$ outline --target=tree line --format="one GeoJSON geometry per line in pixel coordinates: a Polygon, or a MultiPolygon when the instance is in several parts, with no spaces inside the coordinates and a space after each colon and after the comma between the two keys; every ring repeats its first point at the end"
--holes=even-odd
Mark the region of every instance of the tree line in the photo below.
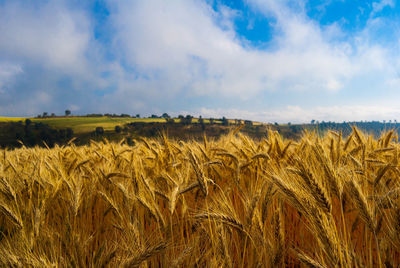
{"type": "Polygon", "coordinates": [[[74,137],[74,133],[71,128],[53,129],[46,124],[39,122],[33,122],[29,119],[26,119],[24,123],[22,121],[16,122],[10,122],[0,123],[0,147],[4,148],[7,147],[15,148],[24,145],[29,147],[37,145],[53,147],[56,144],[63,144],[67,142],[74,137]]]}

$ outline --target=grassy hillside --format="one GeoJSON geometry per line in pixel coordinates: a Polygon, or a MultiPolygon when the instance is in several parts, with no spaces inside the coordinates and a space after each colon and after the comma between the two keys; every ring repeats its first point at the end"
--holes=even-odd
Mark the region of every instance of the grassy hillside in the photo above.
{"type": "MultiPolygon", "coordinates": [[[[100,126],[104,128],[104,130],[114,130],[116,125],[123,125],[128,123],[137,122],[165,122],[165,119],[159,118],[141,118],[119,117],[109,117],[105,116],[99,117],[76,117],[70,116],[72,117],[60,117],[38,118],[29,118],[32,122],[36,123],[35,122],[47,124],[51,127],[56,129],[63,128],[72,128],[75,133],[80,133],[89,132],[93,131],[96,127],[100,126]]],[[[26,118],[0,117],[0,122],[23,121],[28,118],[26,118]]]]}
{"type": "Polygon", "coordinates": [[[284,137],[299,140],[304,130],[313,131],[322,136],[332,130],[343,134],[344,138],[350,134],[354,126],[377,137],[381,134],[393,129],[395,130],[395,135],[399,135],[400,124],[396,122],[383,123],[375,121],[367,122],[349,122],[345,123],[323,122],[312,124],[263,124],[256,122],[230,119],[224,122],[217,120],[211,121],[205,118],[201,122],[197,117],[190,120],[174,118],[167,123],[164,118],[139,118],[108,116],[94,117],[84,116],[69,117],[28,118],[32,121],[29,126],[24,124],[26,118],[0,118],[0,147],[18,147],[21,141],[28,146],[41,145],[45,143],[51,147],[55,144],[65,145],[71,137],[75,137],[78,145],[88,144],[91,139],[100,141],[104,138],[115,141],[140,137],[156,137],[166,132],[170,138],[183,139],[199,139],[204,135],[214,138],[227,133],[230,129],[235,128],[240,124],[244,124],[242,131],[253,138],[261,139],[266,137],[268,129],[277,131],[284,137]],[[98,127],[103,127],[101,133],[94,131],[98,127]],[[120,126],[117,132],[115,126],[120,126]]]}
{"type": "MultiPolygon", "coordinates": [[[[141,122],[148,123],[164,123],[167,121],[163,118],[142,118],[120,117],[112,117],[106,116],[96,117],[76,116],[72,116],[64,117],[58,116],[56,117],[39,118],[19,117],[0,117],[0,123],[5,122],[16,122],[20,121],[24,122],[26,119],[30,119],[33,122],[41,123],[49,125],[52,128],[58,129],[65,128],[72,128],[75,133],[85,133],[94,131],[96,127],[102,126],[104,130],[109,131],[114,130],[116,125],[122,126],[129,123],[141,122]]],[[[198,123],[200,119],[196,118],[192,118],[192,123],[198,123]]],[[[204,119],[204,123],[206,124],[210,123],[209,119],[204,119]]],[[[174,122],[178,123],[180,120],[177,118],[173,118],[174,122]]],[[[222,122],[219,120],[214,120],[215,123],[219,124],[222,122]]],[[[229,120],[230,123],[234,123],[234,120],[229,120]]],[[[254,123],[259,125],[261,123],[254,123]]]]}
{"type": "Polygon", "coordinates": [[[323,137],[307,134],[297,141],[283,139],[277,132],[270,132],[268,138],[257,141],[239,133],[226,135],[217,140],[185,141],[139,139],[133,147],[122,143],[94,142],[87,146],[69,146],[52,148],[23,148],[10,151],[0,150],[0,266],[63,267],[292,267],[400,267],[400,235],[399,154],[400,146],[389,132],[376,139],[355,129],[346,139],[334,131],[323,137]]]}
{"type": "Polygon", "coordinates": [[[0,117],[0,122],[14,122],[23,121],[28,117],[0,117]]]}
{"type": "MultiPolygon", "coordinates": [[[[0,147],[5,148],[11,148],[20,147],[21,143],[29,147],[37,145],[42,146],[66,145],[71,138],[75,138],[75,144],[84,145],[88,144],[91,140],[100,141],[105,138],[111,141],[119,141],[125,139],[131,144],[132,138],[143,137],[159,137],[162,133],[166,133],[171,138],[188,140],[189,139],[202,139],[204,135],[214,138],[227,133],[230,129],[238,127],[235,125],[228,125],[224,124],[219,120],[210,121],[205,119],[201,121],[197,118],[192,118],[190,121],[178,119],[168,119],[168,124],[165,119],[157,118],[103,117],[52,117],[48,118],[29,118],[29,122],[24,118],[4,118],[0,123],[0,147]],[[97,127],[101,127],[99,131],[95,131],[97,127]],[[114,128],[119,125],[118,129],[114,128]]],[[[253,137],[261,138],[265,136],[267,127],[266,125],[246,125],[243,131],[253,137]]],[[[240,123],[236,120],[229,120],[233,123],[240,123]]]]}

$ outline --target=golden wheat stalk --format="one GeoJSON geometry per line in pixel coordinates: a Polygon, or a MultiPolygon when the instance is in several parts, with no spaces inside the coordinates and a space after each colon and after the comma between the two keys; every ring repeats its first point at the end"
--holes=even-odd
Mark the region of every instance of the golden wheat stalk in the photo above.
{"type": "Polygon", "coordinates": [[[123,267],[130,268],[137,268],[144,261],[145,261],[155,255],[159,254],[167,249],[167,245],[165,241],[159,243],[154,246],[148,248],[139,253],[138,255],[125,261],[123,265],[123,267]]]}
{"type": "Polygon", "coordinates": [[[354,199],[355,204],[359,211],[361,219],[364,221],[371,232],[375,232],[375,224],[373,216],[373,212],[372,212],[362,191],[358,184],[353,180],[349,180],[347,186],[348,184],[350,194],[354,199]]]}

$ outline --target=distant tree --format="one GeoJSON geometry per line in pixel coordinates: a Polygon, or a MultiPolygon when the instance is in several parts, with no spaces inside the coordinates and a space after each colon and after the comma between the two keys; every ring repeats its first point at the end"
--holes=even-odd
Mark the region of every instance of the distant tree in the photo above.
{"type": "Polygon", "coordinates": [[[140,114],[136,114],[135,118],[136,116],[136,118],[140,118],[140,114]]]}
{"type": "Polygon", "coordinates": [[[170,117],[167,113],[163,113],[162,116],[164,118],[170,118],[170,117]]]}
{"type": "Polygon", "coordinates": [[[73,137],[73,129],[71,128],[67,128],[66,131],[66,136],[69,140],[70,139],[73,137]]]}
{"type": "Polygon", "coordinates": [[[179,115],[178,117],[181,124],[186,124],[184,125],[191,124],[192,122],[193,116],[189,115],[187,115],[184,117],[183,115],[179,115]]]}
{"type": "Polygon", "coordinates": [[[33,145],[34,143],[34,135],[30,126],[31,126],[32,122],[30,119],[26,119],[25,121],[25,125],[24,129],[25,133],[25,141],[28,141],[29,145],[33,145]]]}
{"type": "Polygon", "coordinates": [[[276,122],[273,124],[276,126],[280,125],[276,122]]]}
{"type": "Polygon", "coordinates": [[[48,113],[47,112],[43,112],[42,118],[43,117],[48,117],[48,113]]]}
{"type": "Polygon", "coordinates": [[[315,120],[313,118],[311,121],[311,124],[315,124],[315,120]]]}
{"type": "Polygon", "coordinates": [[[55,113],[51,113],[51,117],[55,117],[56,116],[55,113]]]}
{"type": "Polygon", "coordinates": [[[226,126],[229,125],[229,122],[224,116],[221,121],[222,121],[222,125],[226,126]]]}
{"type": "Polygon", "coordinates": [[[135,145],[134,140],[133,142],[132,137],[128,137],[127,136],[126,141],[129,146],[131,146],[135,145]]]}
{"type": "Polygon", "coordinates": [[[201,126],[202,131],[205,131],[206,126],[205,125],[204,120],[200,115],[199,119],[199,123],[201,126]]]}
{"type": "Polygon", "coordinates": [[[118,124],[116,127],[115,125],[115,132],[117,133],[121,133],[122,129],[118,124]]]}
{"type": "Polygon", "coordinates": [[[71,111],[67,109],[66,111],[65,109],[65,115],[68,116],[71,114],[71,111]]]}
{"type": "Polygon", "coordinates": [[[34,128],[35,130],[39,130],[44,124],[40,122],[38,123],[35,122],[34,124],[34,128]]]}
{"type": "Polygon", "coordinates": [[[58,132],[59,137],[63,139],[67,138],[66,137],[66,129],[59,129],[58,132]]]}
{"type": "Polygon", "coordinates": [[[123,113],[119,116],[122,117],[132,117],[128,114],[123,114],[123,113]]]}
{"type": "Polygon", "coordinates": [[[185,120],[186,120],[185,123],[187,124],[191,124],[192,122],[193,116],[189,115],[186,115],[185,120]]]}
{"type": "Polygon", "coordinates": [[[100,135],[104,134],[104,128],[100,126],[101,127],[96,127],[95,132],[96,134],[100,135]]]}
{"type": "Polygon", "coordinates": [[[290,128],[291,131],[296,134],[299,133],[299,132],[301,128],[302,127],[299,127],[295,125],[291,125],[290,128]]]}
{"type": "Polygon", "coordinates": [[[153,114],[152,113],[151,118],[159,118],[157,115],[153,114]]]}
{"type": "Polygon", "coordinates": [[[21,132],[16,132],[15,135],[15,139],[18,141],[22,141],[24,136],[25,135],[21,132]]]}

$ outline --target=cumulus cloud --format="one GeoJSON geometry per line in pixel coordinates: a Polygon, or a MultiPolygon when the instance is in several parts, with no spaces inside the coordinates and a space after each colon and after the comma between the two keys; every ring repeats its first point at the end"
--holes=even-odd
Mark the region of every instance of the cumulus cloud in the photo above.
{"type": "Polygon", "coordinates": [[[6,115],[34,115],[43,111],[61,112],[67,107],[75,103],[90,103],[79,96],[91,95],[90,91],[104,86],[104,79],[99,75],[108,63],[103,63],[98,51],[99,47],[93,37],[94,26],[91,21],[90,14],[81,6],[74,7],[63,1],[40,1],[29,2],[16,0],[0,2],[0,60],[0,87],[3,93],[0,99],[0,113],[6,115]]]}
{"type": "MultiPolygon", "coordinates": [[[[306,98],[312,98],[315,93],[338,94],[355,85],[359,88],[367,85],[366,77],[393,89],[398,83],[396,56],[392,48],[372,38],[384,24],[378,16],[371,17],[365,28],[350,35],[342,31],[339,23],[323,26],[306,16],[305,1],[281,0],[245,0],[244,4],[249,5],[253,11],[269,20],[273,35],[269,43],[263,49],[252,47],[248,41],[236,31],[235,20],[241,13],[221,3],[212,6],[213,1],[197,0],[140,0],[134,1],[114,0],[105,1],[110,15],[102,21],[101,31],[106,40],[97,40],[93,11],[75,1],[42,1],[28,2],[16,0],[0,2],[0,114],[33,115],[44,111],[61,113],[68,108],[81,113],[100,112],[123,113],[144,113],[175,112],[185,109],[192,113],[207,112],[201,108],[205,102],[212,103],[211,111],[226,111],[228,116],[241,112],[253,119],[262,119],[254,109],[262,109],[261,104],[246,112],[247,107],[229,111],[223,103],[228,99],[232,105],[240,106],[244,102],[248,103],[280,93],[280,98],[275,101],[283,108],[262,114],[272,120],[295,121],[291,115],[303,114],[306,119],[308,111],[293,105],[289,107],[283,96],[302,92],[306,98]]],[[[377,14],[386,6],[394,7],[392,1],[382,0],[373,4],[373,9],[377,14]]],[[[323,112],[325,99],[319,98],[318,112],[323,112]]],[[[335,109],[325,108],[330,113],[336,113],[335,109]]]]}
{"type": "Polygon", "coordinates": [[[0,9],[0,29],[1,33],[0,52],[7,57],[20,60],[27,60],[34,61],[40,64],[45,64],[51,68],[59,68],[73,70],[78,70],[85,65],[85,53],[89,44],[90,36],[89,20],[82,11],[69,9],[60,1],[53,1],[36,5],[23,3],[19,1],[13,2],[6,2],[0,9]]]}
{"type": "Polygon", "coordinates": [[[22,67],[16,64],[11,64],[4,62],[0,62],[0,94],[2,94],[6,93],[7,88],[12,81],[13,83],[13,81],[18,74],[23,72],[22,67]]]}
{"type": "Polygon", "coordinates": [[[268,49],[262,50],[246,46],[231,26],[224,28],[217,24],[221,16],[229,20],[232,15],[226,15],[226,9],[214,10],[207,3],[199,1],[169,1],[153,0],[151,1],[113,1],[114,5],[113,23],[116,30],[116,43],[124,62],[134,67],[148,80],[158,80],[160,88],[172,93],[187,91],[195,95],[204,95],[217,94],[228,96],[232,95],[244,99],[253,97],[260,92],[279,90],[289,91],[293,90],[310,91],[316,90],[337,91],[343,89],[350,78],[363,73],[378,71],[381,65],[375,63],[387,62],[387,56],[384,48],[363,43],[363,35],[347,41],[336,41],[337,34],[341,34],[339,28],[334,26],[323,28],[305,15],[303,1],[250,0],[246,1],[264,15],[275,19],[274,29],[277,33],[268,49]],[[290,1],[291,8],[287,7],[290,1]]]}
{"type": "Polygon", "coordinates": [[[379,121],[386,120],[392,120],[400,117],[400,108],[374,105],[336,105],[332,106],[318,106],[306,108],[298,106],[288,106],[272,109],[268,109],[268,111],[253,111],[237,109],[219,109],[201,108],[199,113],[206,117],[220,118],[228,113],[230,118],[255,120],[261,122],[267,122],[272,123],[274,122],[285,123],[289,122],[294,123],[301,123],[310,122],[311,120],[324,121],[332,121],[337,122],[350,121],[375,120],[379,121]]]}
{"type": "Polygon", "coordinates": [[[372,8],[371,17],[372,17],[383,10],[386,6],[391,7],[389,8],[394,8],[395,6],[395,4],[393,0],[380,0],[382,1],[373,2],[372,4],[372,8]]]}

